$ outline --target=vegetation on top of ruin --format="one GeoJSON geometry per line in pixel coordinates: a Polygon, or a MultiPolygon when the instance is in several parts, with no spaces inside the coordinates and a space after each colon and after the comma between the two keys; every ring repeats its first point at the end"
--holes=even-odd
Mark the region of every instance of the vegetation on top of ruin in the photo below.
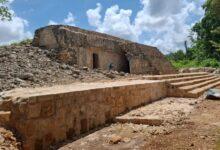
{"type": "Polygon", "coordinates": [[[0,49],[1,47],[14,46],[22,46],[31,45],[33,40],[34,39],[26,39],[21,41],[15,42],[14,42],[4,45],[0,45],[0,49]]]}
{"type": "Polygon", "coordinates": [[[31,44],[33,40],[34,39],[27,39],[23,40],[19,42],[15,42],[10,45],[16,46],[23,45],[31,45],[31,44]]]}
{"type": "Polygon", "coordinates": [[[9,0],[0,0],[0,20],[11,20],[12,15],[10,11],[9,12],[9,8],[5,5],[8,1],[9,0]]]}
{"type": "Polygon", "coordinates": [[[197,23],[192,27],[192,33],[196,35],[196,37],[191,36],[192,46],[186,50],[186,53],[181,50],[180,50],[176,52],[168,54],[167,57],[172,63],[176,68],[198,67],[220,67],[220,1],[218,0],[207,0],[205,4],[203,6],[204,11],[205,9],[205,14],[203,18],[197,23]]]}

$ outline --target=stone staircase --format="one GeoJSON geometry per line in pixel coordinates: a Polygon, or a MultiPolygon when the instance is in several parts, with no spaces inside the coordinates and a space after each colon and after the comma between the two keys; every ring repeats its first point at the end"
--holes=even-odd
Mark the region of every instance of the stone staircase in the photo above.
{"type": "Polygon", "coordinates": [[[204,73],[205,72],[200,72],[198,73],[188,73],[180,74],[164,75],[150,76],[146,76],[143,78],[150,80],[162,80],[166,82],[168,89],[168,96],[173,97],[183,97],[196,98],[200,96],[206,91],[209,89],[217,86],[220,85],[220,77],[216,75],[212,74],[204,73]]]}
{"type": "Polygon", "coordinates": [[[159,126],[166,122],[172,122],[172,117],[175,120],[181,119],[182,115],[177,115],[182,113],[178,113],[184,110],[187,110],[184,114],[190,112],[186,109],[193,109],[195,102],[199,101],[198,97],[202,95],[206,91],[209,89],[220,85],[220,76],[203,72],[197,73],[190,73],[176,74],[164,75],[144,76],[144,79],[148,80],[165,82],[167,86],[167,98],[138,108],[116,117],[114,121],[121,123],[147,124],[148,125],[159,126]]]}

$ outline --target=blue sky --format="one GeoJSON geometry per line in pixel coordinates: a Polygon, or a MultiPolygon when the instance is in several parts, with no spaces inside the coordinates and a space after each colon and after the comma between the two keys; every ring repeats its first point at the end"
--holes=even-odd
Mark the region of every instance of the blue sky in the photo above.
{"type": "Polygon", "coordinates": [[[37,28],[52,24],[64,24],[77,26],[81,28],[97,31],[117,36],[141,43],[156,46],[163,52],[165,53],[183,48],[183,44],[189,34],[191,26],[196,22],[200,20],[204,13],[200,6],[204,3],[204,0],[73,0],[63,0],[65,1],[57,0],[49,0],[45,1],[41,0],[9,0],[11,1],[7,4],[13,14],[13,20],[10,22],[4,21],[0,21],[0,44],[5,44],[24,39],[33,37],[34,32],[37,28]]]}
{"type": "Polygon", "coordinates": [[[36,29],[43,26],[47,25],[49,20],[51,20],[62,21],[67,15],[70,12],[74,14],[76,25],[83,28],[90,29],[91,29],[91,27],[88,23],[86,12],[88,9],[96,7],[96,3],[100,3],[103,4],[103,9],[107,9],[113,5],[117,4],[121,7],[125,9],[131,9],[135,11],[137,11],[139,7],[140,9],[140,4],[136,2],[134,1],[136,0],[123,0],[123,2],[118,0],[73,0],[75,1],[69,0],[62,1],[58,0],[47,0],[46,3],[42,0],[16,0],[11,4],[12,8],[16,13],[19,16],[29,21],[29,25],[28,30],[29,28],[32,32],[36,29]]]}

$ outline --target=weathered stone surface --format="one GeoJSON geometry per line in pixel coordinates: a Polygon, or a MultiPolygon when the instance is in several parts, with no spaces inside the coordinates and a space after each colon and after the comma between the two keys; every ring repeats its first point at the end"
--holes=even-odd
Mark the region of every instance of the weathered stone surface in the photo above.
{"type": "Polygon", "coordinates": [[[122,141],[122,137],[121,137],[117,135],[112,135],[109,140],[109,143],[112,144],[117,144],[122,141]]]}
{"type": "Polygon", "coordinates": [[[120,122],[121,123],[125,123],[144,124],[154,126],[160,126],[164,124],[169,123],[173,124],[173,123],[181,121],[184,118],[190,114],[195,107],[194,104],[200,102],[199,99],[179,98],[165,98],[165,99],[151,103],[151,104],[140,107],[120,116],[116,117],[116,121],[120,122]]]}
{"type": "Polygon", "coordinates": [[[168,74],[176,72],[169,61],[165,57],[156,47],[148,46],[140,44],[125,40],[105,34],[100,33],[91,31],[84,30],[79,28],[68,26],[63,26],[57,25],[55,26],[50,26],[39,29],[35,32],[35,35],[33,43],[34,46],[43,47],[50,49],[56,49],[59,51],[58,58],[60,61],[67,62],[81,66],[86,66],[90,68],[100,68],[105,70],[109,69],[109,64],[113,64],[113,69],[119,71],[129,72],[135,74],[168,74]],[[96,66],[94,66],[94,53],[97,58],[96,66]]]}
{"type": "Polygon", "coordinates": [[[200,68],[184,68],[179,70],[180,73],[187,73],[200,72],[204,72],[211,73],[215,72],[216,68],[206,67],[202,67],[200,68]]]}
{"type": "Polygon", "coordinates": [[[0,111],[0,125],[3,126],[1,125],[6,125],[6,122],[7,124],[10,120],[11,111],[10,113],[10,111],[0,111]]]}
{"type": "Polygon", "coordinates": [[[99,83],[85,83],[62,86],[57,86],[48,88],[20,89],[4,92],[4,96],[11,97],[11,105],[7,108],[11,113],[9,124],[11,127],[15,128],[22,137],[23,145],[23,149],[46,149],[50,144],[73,138],[79,134],[84,133],[101,125],[103,125],[110,120],[112,120],[121,113],[129,109],[166,97],[166,86],[164,82],[156,81],[135,80],[133,81],[101,82],[99,83]]]}

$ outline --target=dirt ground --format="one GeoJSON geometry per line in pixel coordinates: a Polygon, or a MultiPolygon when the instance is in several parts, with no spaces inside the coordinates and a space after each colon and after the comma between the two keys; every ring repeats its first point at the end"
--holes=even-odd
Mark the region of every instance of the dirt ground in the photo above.
{"type": "Polygon", "coordinates": [[[176,127],[170,134],[149,137],[146,141],[147,141],[143,149],[147,149],[168,150],[174,150],[179,149],[186,150],[184,149],[193,150],[208,150],[213,149],[220,150],[220,101],[205,100],[197,106],[197,107],[191,115],[181,125],[177,126],[176,127]]]}
{"type": "MultiPolygon", "coordinates": [[[[102,150],[123,150],[127,149],[156,150],[174,150],[178,149],[183,150],[199,150],[197,149],[206,150],[213,149],[220,150],[220,101],[205,100],[201,101],[196,100],[192,100],[193,104],[193,110],[192,108],[189,113],[188,109],[179,109],[180,114],[186,112],[189,116],[183,115],[182,119],[181,119],[176,122],[168,123],[158,126],[141,125],[137,125],[129,123],[124,124],[116,123],[109,126],[103,128],[97,131],[83,137],[75,141],[68,141],[58,148],[64,150],[80,150],[82,149],[87,150],[91,149],[102,150]]],[[[192,104],[185,100],[186,103],[183,105],[189,104],[190,107],[192,104]]],[[[160,107],[161,111],[164,110],[160,107]]]]}

